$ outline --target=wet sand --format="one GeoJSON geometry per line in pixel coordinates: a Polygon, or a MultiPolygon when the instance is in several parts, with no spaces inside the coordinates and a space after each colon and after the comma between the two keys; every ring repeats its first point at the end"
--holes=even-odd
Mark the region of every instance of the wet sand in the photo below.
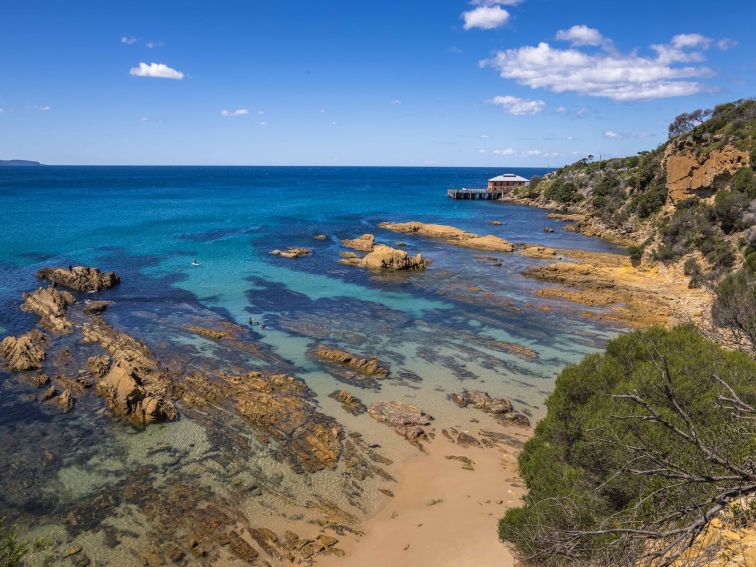
{"type": "MultiPolygon", "coordinates": [[[[338,545],[347,553],[342,557],[322,557],[317,563],[317,567],[345,567],[349,566],[374,567],[393,565],[452,567],[513,566],[515,561],[509,547],[497,540],[497,522],[507,508],[516,506],[525,491],[517,472],[517,448],[509,446],[486,448],[462,448],[439,435],[426,448],[426,453],[415,456],[400,467],[394,498],[363,524],[364,536],[343,538],[338,545]],[[463,456],[472,460],[474,470],[466,470],[462,461],[447,459],[447,456],[463,456]]],[[[531,434],[531,430],[512,427],[500,430],[524,440],[531,434]]]]}

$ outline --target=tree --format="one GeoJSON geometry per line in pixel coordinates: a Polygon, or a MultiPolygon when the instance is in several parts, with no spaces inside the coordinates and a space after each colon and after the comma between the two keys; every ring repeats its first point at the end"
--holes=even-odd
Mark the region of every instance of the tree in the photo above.
{"type": "Polygon", "coordinates": [[[669,126],[668,129],[669,138],[673,138],[682,134],[689,133],[698,125],[704,122],[712,113],[711,109],[698,109],[688,113],[682,113],[677,116],[669,126]]]}
{"type": "Polygon", "coordinates": [[[658,328],[630,333],[608,343],[605,354],[587,356],[579,365],[567,367],[557,379],[555,390],[547,402],[548,412],[519,457],[520,470],[529,490],[522,507],[509,510],[500,523],[499,536],[514,543],[522,556],[538,565],[669,565],[693,543],[713,517],[741,498],[756,494],[756,363],[742,353],[725,351],[699,334],[691,325],[668,330],[658,328]]]}

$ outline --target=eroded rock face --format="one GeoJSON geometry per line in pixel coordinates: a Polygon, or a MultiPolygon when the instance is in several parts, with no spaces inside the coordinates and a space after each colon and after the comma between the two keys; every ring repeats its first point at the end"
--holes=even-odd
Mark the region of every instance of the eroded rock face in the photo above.
{"type": "Polygon", "coordinates": [[[380,377],[386,377],[388,374],[388,369],[381,366],[377,357],[362,358],[337,348],[321,345],[312,351],[313,355],[324,361],[348,366],[365,375],[380,377]]]}
{"type": "Polygon", "coordinates": [[[4,338],[0,345],[0,354],[3,358],[7,369],[12,372],[41,369],[45,359],[45,346],[46,338],[44,334],[38,330],[34,330],[18,337],[9,336],[4,338]]]}
{"type": "Polygon", "coordinates": [[[467,232],[455,227],[450,226],[415,222],[396,223],[392,222],[385,222],[378,225],[382,228],[396,232],[421,235],[430,238],[443,240],[462,247],[499,252],[510,252],[515,249],[511,243],[499,237],[491,235],[481,235],[467,232]]]}
{"type": "Polygon", "coordinates": [[[379,422],[393,427],[396,432],[412,442],[418,442],[422,439],[427,437],[426,426],[430,425],[431,421],[433,417],[427,414],[415,406],[404,402],[396,401],[381,401],[371,404],[368,408],[368,414],[379,422]]]}
{"type": "Polygon", "coordinates": [[[120,279],[115,272],[101,272],[98,268],[81,266],[76,266],[69,269],[61,267],[43,268],[36,273],[36,276],[41,279],[45,279],[65,287],[79,291],[101,291],[112,287],[120,282],[120,279]]]}
{"type": "Polygon", "coordinates": [[[375,239],[373,234],[366,233],[361,236],[354,239],[348,239],[342,240],[342,244],[347,247],[350,248],[366,252],[367,252],[373,249],[375,239]]]}
{"type": "Polygon", "coordinates": [[[235,411],[246,419],[255,427],[263,441],[273,440],[283,446],[282,452],[293,466],[312,472],[335,466],[341,453],[342,428],[334,418],[318,412],[308,399],[312,394],[303,381],[297,378],[281,374],[267,375],[260,372],[251,372],[243,375],[210,377],[203,375],[191,375],[182,382],[181,398],[184,402],[198,406],[231,403],[235,411]]]}
{"type": "Polygon", "coordinates": [[[285,250],[279,250],[277,249],[270,252],[272,253],[270,254],[289,259],[299,258],[309,256],[312,254],[312,250],[308,248],[298,247],[293,247],[285,250]]]}
{"type": "Polygon", "coordinates": [[[385,245],[378,244],[373,247],[372,251],[362,258],[355,257],[345,258],[339,262],[349,265],[361,266],[373,270],[383,271],[416,270],[425,269],[431,262],[431,260],[423,258],[422,254],[411,256],[402,250],[395,249],[385,245]]]}
{"type": "Polygon", "coordinates": [[[449,395],[450,400],[460,407],[472,407],[495,416],[497,420],[503,423],[512,423],[519,426],[530,427],[529,419],[523,414],[516,412],[511,402],[505,399],[492,398],[488,393],[477,390],[469,390],[465,389],[460,393],[454,393],[449,395]]]}
{"type": "Polygon", "coordinates": [[[675,201],[680,201],[696,195],[698,191],[710,188],[719,175],[733,175],[739,168],[748,166],[748,152],[729,144],[719,149],[711,151],[703,157],[699,157],[688,148],[680,148],[674,143],[669,145],[664,160],[667,177],[666,181],[670,196],[675,201]]]}
{"type": "Polygon", "coordinates": [[[24,302],[21,306],[22,311],[33,313],[40,317],[40,324],[46,328],[59,333],[66,333],[71,331],[72,323],[67,318],[66,314],[68,306],[73,305],[76,301],[73,295],[66,291],[61,291],[57,290],[52,287],[44,288],[40,287],[36,291],[23,294],[24,302]]]}
{"type": "MultiPolygon", "coordinates": [[[[127,417],[136,423],[147,424],[159,421],[170,421],[178,418],[178,413],[172,401],[173,383],[167,372],[143,343],[97,318],[93,323],[83,326],[84,341],[97,343],[111,355],[113,363],[96,388],[97,393],[105,399],[111,411],[118,416],[127,417]]],[[[104,361],[100,359],[90,359],[90,363],[98,375],[102,372],[104,361]]]]}

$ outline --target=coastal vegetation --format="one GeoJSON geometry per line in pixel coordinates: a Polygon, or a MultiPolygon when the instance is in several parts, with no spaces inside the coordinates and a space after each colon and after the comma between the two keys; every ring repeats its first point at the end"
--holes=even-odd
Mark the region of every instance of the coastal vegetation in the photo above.
{"type": "Polygon", "coordinates": [[[657,328],[630,333],[608,343],[605,353],[588,356],[578,365],[567,367],[557,378],[555,390],[547,401],[548,413],[519,457],[520,469],[529,490],[522,507],[510,509],[500,522],[499,536],[514,543],[523,556],[539,565],[583,564],[622,565],[654,560],[666,565],[681,554],[704,529],[709,521],[728,506],[756,492],[756,381],[756,363],[743,353],[726,351],[699,334],[692,326],[682,326],[669,330],[657,328]]]}
{"type": "Polygon", "coordinates": [[[0,567],[18,567],[22,565],[24,556],[26,556],[28,549],[28,544],[17,537],[14,525],[6,525],[5,519],[0,516],[0,567]]]}

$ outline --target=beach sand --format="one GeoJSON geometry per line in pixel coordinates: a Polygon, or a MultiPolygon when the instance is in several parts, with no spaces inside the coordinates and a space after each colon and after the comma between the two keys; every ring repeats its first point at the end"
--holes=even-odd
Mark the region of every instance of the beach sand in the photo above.
{"type": "MultiPolygon", "coordinates": [[[[349,566],[372,567],[395,565],[419,567],[454,567],[513,566],[515,562],[510,549],[497,539],[497,522],[507,508],[516,506],[525,492],[517,473],[517,449],[513,447],[463,448],[440,435],[426,447],[426,453],[417,455],[401,466],[394,497],[363,525],[364,535],[344,538],[338,544],[346,553],[343,557],[327,556],[318,560],[317,567],[345,567],[349,566]],[[446,458],[451,455],[469,457],[474,463],[473,470],[465,470],[463,462],[446,458]]],[[[531,430],[505,428],[506,433],[525,440],[531,430]]]]}

